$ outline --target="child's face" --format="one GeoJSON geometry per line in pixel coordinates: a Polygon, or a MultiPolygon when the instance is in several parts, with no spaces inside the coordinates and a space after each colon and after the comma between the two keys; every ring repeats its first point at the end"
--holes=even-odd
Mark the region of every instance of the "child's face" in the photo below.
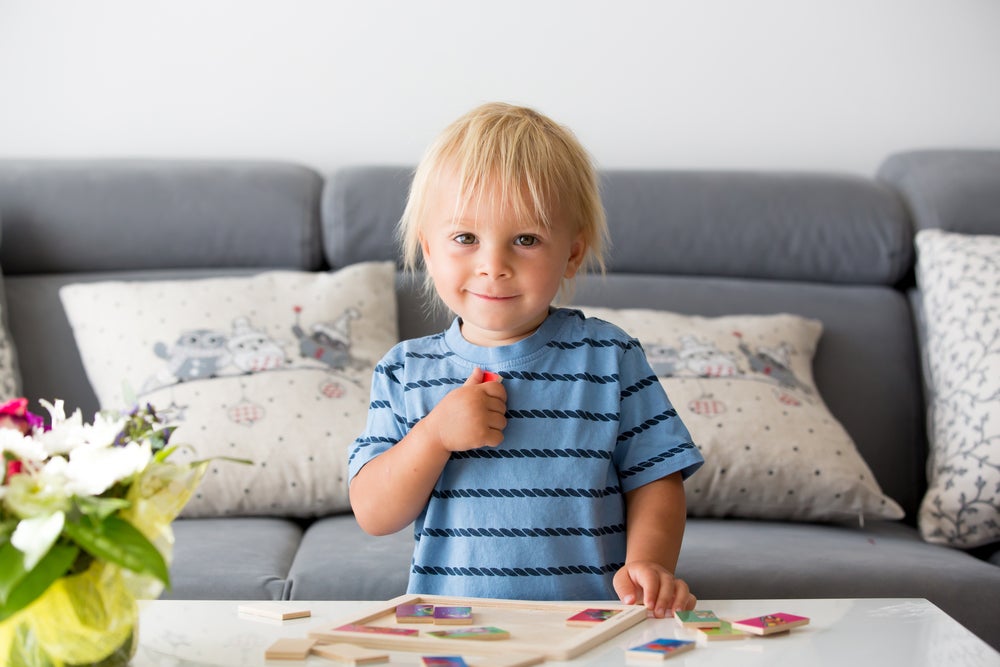
{"type": "Polygon", "coordinates": [[[424,262],[439,296],[462,320],[462,335],[471,343],[486,346],[511,344],[528,336],[543,322],[564,278],[574,277],[584,258],[586,245],[581,236],[563,216],[554,216],[550,228],[546,229],[540,221],[519,219],[511,206],[490,205],[489,197],[464,199],[456,210],[459,194],[457,178],[443,175],[440,188],[429,194],[420,234],[424,262]]]}

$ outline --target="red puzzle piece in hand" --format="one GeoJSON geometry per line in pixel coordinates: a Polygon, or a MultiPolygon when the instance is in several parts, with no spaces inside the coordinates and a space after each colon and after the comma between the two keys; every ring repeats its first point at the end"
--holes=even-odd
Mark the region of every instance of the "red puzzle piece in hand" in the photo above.
{"type": "Polygon", "coordinates": [[[483,382],[501,382],[502,378],[496,373],[488,371],[484,371],[483,378],[483,382]]]}

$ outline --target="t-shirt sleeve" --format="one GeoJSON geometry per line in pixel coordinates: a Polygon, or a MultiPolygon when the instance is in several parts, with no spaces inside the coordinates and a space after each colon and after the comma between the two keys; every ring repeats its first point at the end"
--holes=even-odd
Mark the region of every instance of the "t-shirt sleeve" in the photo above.
{"type": "Polygon", "coordinates": [[[402,369],[402,363],[397,361],[394,349],[388,353],[375,368],[372,378],[370,400],[365,431],[354,441],[350,451],[348,463],[349,482],[353,479],[365,464],[400,441],[405,434],[405,416],[401,414],[404,405],[403,398],[403,388],[396,373],[402,369]]]}
{"type": "Polygon", "coordinates": [[[687,428],[673,407],[640,346],[636,344],[623,351],[619,372],[621,385],[621,404],[619,434],[614,456],[622,489],[626,492],[679,471],[685,480],[705,462],[687,428]]]}

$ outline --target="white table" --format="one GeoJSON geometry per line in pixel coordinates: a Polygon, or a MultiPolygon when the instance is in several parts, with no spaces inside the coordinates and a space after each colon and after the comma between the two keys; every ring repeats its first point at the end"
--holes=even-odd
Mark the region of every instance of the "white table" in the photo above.
{"type": "MultiPolygon", "coordinates": [[[[1000,667],[1000,654],[928,601],[921,599],[824,599],[820,600],[759,600],[699,601],[699,609],[711,609],[722,618],[742,618],[776,612],[786,612],[810,617],[810,625],[779,635],[742,640],[709,643],[663,662],[670,667],[737,666],[741,667],[795,665],[807,666],[888,667],[1000,667]]],[[[339,663],[312,655],[305,661],[265,661],[264,650],[279,637],[304,637],[316,626],[334,624],[377,604],[362,602],[313,602],[295,603],[311,610],[312,617],[281,622],[237,614],[238,601],[141,601],[140,646],[131,664],[135,667],[277,666],[336,667],[339,663]]],[[[661,637],[692,638],[693,634],[670,619],[648,619],[572,661],[543,663],[551,667],[614,667],[626,665],[624,649],[661,637]]],[[[392,653],[390,664],[420,666],[420,654],[392,653]]],[[[257,605],[279,604],[253,602],[257,605]]]]}

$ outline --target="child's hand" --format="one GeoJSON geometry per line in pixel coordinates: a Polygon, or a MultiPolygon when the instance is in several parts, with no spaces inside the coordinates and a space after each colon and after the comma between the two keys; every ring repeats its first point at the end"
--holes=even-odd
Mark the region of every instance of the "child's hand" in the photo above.
{"type": "Polygon", "coordinates": [[[660,564],[650,561],[638,561],[628,563],[617,572],[613,581],[614,588],[623,604],[633,604],[641,602],[657,618],[664,618],[668,612],[694,609],[698,598],[691,594],[687,583],[676,577],[660,564]]]}
{"type": "Polygon", "coordinates": [[[462,451],[486,446],[495,447],[501,443],[506,422],[506,390],[499,381],[484,382],[484,371],[477,367],[462,386],[449,392],[428,415],[425,419],[431,420],[441,446],[450,451],[462,451]]]}

